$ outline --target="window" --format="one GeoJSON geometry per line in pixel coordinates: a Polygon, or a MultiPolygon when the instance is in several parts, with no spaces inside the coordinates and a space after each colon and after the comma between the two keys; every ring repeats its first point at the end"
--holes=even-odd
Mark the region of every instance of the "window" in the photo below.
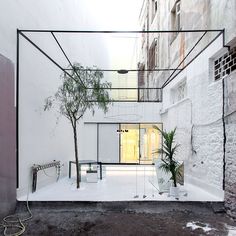
{"type": "Polygon", "coordinates": [[[187,97],[187,92],[186,79],[183,80],[183,81],[178,84],[177,85],[177,86],[172,89],[171,94],[172,100],[172,104],[173,104],[182,100],[187,97]]]}
{"type": "Polygon", "coordinates": [[[157,0],[152,0],[151,9],[152,7],[151,11],[152,9],[152,22],[155,17],[157,10],[157,0]]]}
{"type": "Polygon", "coordinates": [[[219,79],[223,78],[232,72],[236,70],[236,46],[234,47],[232,47],[230,51],[226,53],[225,54],[214,61],[214,78],[215,80],[219,80],[219,79]]]}
{"type": "Polygon", "coordinates": [[[138,66],[139,71],[138,72],[138,87],[140,87],[144,85],[144,79],[145,69],[145,65],[143,63],[139,63],[138,66]]]}
{"type": "Polygon", "coordinates": [[[179,0],[176,4],[175,11],[175,19],[176,17],[175,22],[175,28],[176,30],[180,30],[181,29],[180,20],[180,2],[179,0]]]}
{"type": "MultiPolygon", "coordinates": [[[[146,34],[144,33],[142,33],[142,48],[144,46],[146,34]]],[[[146,27],[144,23],[142,31],[145,31],[146,27]]]]}
{"type": "Polygon", "coordinates": [[[157,39],[154,39],[154,40],[149,50],[149,56],[148,60],[149,64],[149,69],[155,69],[155,68],[157,65],[158,64],[157,59],[158,59],[157,54],[157,39]]]}
{"type": "MultiPolygon", "coordinates": [[[[172,10],[171,11],[171,29],[173,30],[177,30],[175,31],[181,30],[181,16],[180,18],[181,10],[181,2],[180,0],[176,2],[172,10]]],[[[178,34],[179,33],[177,33],[173,33],[171,40],[172,43],[178,34]]]]}

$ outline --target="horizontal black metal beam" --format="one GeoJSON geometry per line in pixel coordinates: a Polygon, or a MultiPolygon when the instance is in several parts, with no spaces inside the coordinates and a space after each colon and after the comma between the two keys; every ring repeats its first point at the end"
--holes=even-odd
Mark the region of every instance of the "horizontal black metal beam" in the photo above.
{"type": "MultiPolygon", "coordinates": [[[[141,163],[143,164],[137,163],[121,163],[123,162],[119,163],[115,163],[101,162],[99,160],[98,164],[99,163],[102,165],[119,165],[117,166],[122,165],[126,165],[130,166],[131,165],[136,165],[134,166],[139,165],[147,165],[145,166],[149,165],[151,166],[156,164],[152,163],[148,164],[145,164],[141,163]]],[[[140,160],[141,162],[143,161],[141,160],[140,160]]]]}
{"type": "MultiPolygon", "coordinates": [[[[162,102],[162,99],[152,100],[137,100],[139,99],[133,100],[127,100],[129,99],[125,100],[126,99],[118,100],[112,100],[111,98],[110,102],[113,103],[121,103],[125,102],[126,103],[133,103],[131,102],[136,103],[158,103],[162,102]]],[[[99,102],[96,100],[88,100],[90,101],[86,101],[89,102],[99,102]]]]}
{"type": "MultiPolygon", "coordinates": [[[[104,90],[142,90],[140,91],[145,90],[162,90],[162,88],[158,88],[160,87],[156,88],[151,87],[153,88],[141,88],[127,87],[123,88],[125,87],[112,87],[110,88],[104,88],[104,90]]],[[[85,89],[95,89],[93,88],[88,88],[88,87],[85,89]]]]}
{"type": "Polygon", "coordinates": [[[42,29],[40,30],[24,29],[19,30],[22,32],[32,32],[41,33],[45,32],[62,33],[86,33],[90,34],[97,33],[101,34],[120,33],[182,33],[207,32],[219,32],[224,30],[222,29],[215,29],[197,30],[159,30],[143,31],[139,30],[129,31],[106,31],[108,30],[100,31],[90,31],[72,30],[44,30],[42,29]]]}
{"type": "Polygon", "coordinates": [[[102,124],[116,124],[118,125],[123,124],[121,125],[125,124],[123,125],[130,124],[138,124],[136,125],[142,124],[140,125],[145,124],[155,124],[162,125],[163,127],[163,122],[159,122],[155,121],[151,122],[138,122],[140,123],[134,122],[100,122],[88,121],[86,122],[85,120],[84,124],[99,124],[97,125],[102,124]]]}
{"type": "MultiPolygon", "coordinates": [[[[132,72],[145,71],[173,71],[177,69],[175,68],[161,68],[159,69],[143,69],[145,70],[137,69],[127,69],[128,72],[132,72]]],[[[81,70],[84,71],[82,70],[87,71],[97,71],[112,72],[117,72],[120,70],[118,69],[89,69],[91,68],[87,69],[86,68],[81,70]]],[[[74,69],[68,68],[64,68],[64,70],[68,70],[69,71],[74,69]]],[[[182,69],[178,69],[176,70],[180,70],[182,69]]]]}

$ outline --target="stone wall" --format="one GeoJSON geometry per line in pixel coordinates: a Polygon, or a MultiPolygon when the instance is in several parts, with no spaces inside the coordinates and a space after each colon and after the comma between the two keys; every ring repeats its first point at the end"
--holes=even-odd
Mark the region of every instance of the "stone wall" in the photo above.
{"type": "Polygon", "coordinates": [[[225,79],[225,128],[226,134],[225,155],[225,206],[229,215],[236,218],[236,72],[234,72],[225,79]]]}

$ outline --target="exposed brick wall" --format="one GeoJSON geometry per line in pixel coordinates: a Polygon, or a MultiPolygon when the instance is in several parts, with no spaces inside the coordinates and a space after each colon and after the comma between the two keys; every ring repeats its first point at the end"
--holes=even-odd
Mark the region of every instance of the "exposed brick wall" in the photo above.
{"type": "Polygon", "coordinates": [[[229,215],[236,218],[236,72],[234,72],[225,79],[225,124],[226,134],[225,159],[226,163],[225,170],[225,206],[229,215]]]}

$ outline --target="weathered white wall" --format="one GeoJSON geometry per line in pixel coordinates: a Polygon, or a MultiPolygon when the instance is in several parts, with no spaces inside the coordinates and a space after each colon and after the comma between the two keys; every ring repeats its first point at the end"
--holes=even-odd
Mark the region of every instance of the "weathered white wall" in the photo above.
{"type": "MultiPolygon", "coordinates": [[[[68,121],[62,117],[56,125],[58,116],[55,110],[48,112],[43,112],[43,107],[45,98],[54,94],[60,82],[59,78],[61,71],[20,36],[20,69],[19,118],[19,185],[18,194],[24,194],[31,185],[31,166],[34,164],[42,164],[56,160],[60,160],[63,165],[62,170],[62,174],[66,174],[68,160],[73,159],[73,143],[72,130],[68,121]]],[[[40,29],[95,30],[99,22],[94,22],[91,16],[86,2],[73,0],[53,0],[49,2],[45,0],[37,1],[19,1],[15,0],[10,2],[6,1],[0,1],[0,53],[8,57],[14,62],[16,62],[16,29],[40,29]]],[[[77,61],[87,66],[96,65],[103,68],[108,68],[108,62],[106,59],[106,47],[101,38],[75,37],[65,38],[65,35],[57,35],[59,39],[72,62],[77,61]]],[[[52,57],[64,67],[68,66],[68,62],[64,59],[62,54],[53,41],[51,35],[39,34],[31,34],[27,33],[27,35],[52,57]]],[[[47,169],[47,174],[54,177],[47,177],[41,172],[38,179],[39,187],[48,182],[55,181],[55,170],[47,169]]]]}
{"type": "MultiPolygon", "coordinates": [[[[164,90],[163,108],[161,112],[162,120],[166,129],[171,129],[177,126],[177,140],[183,145],[179,152],[178,157],[185,160],[186,166],[185,170],[186,174],[186,181],[196,184],[205,189],[222,197],[223,167],[223,135],[222,112],[223,101],[222,96],[222,81],[213,82],[212,72],[212,63],[211,58],[216,53],[221,53],[222,45],[221,36],[217,41],[201,54],[202,55],[189,66],[167,86],[164,90]],[[187,80],[187,96],[179,102],[173,104],[172,94],[174,90],[182,80],[187,80]]],[[[187,30],[202,29],[225,29],[225,43],[230,45],[235,41],[236,33],[236,1],[232,0],[215,0],[209,1],[201,0],[197,1],[191,0],[181,0],[181,8],[180,19],[181,29],[187,30]]],[[[159,62],[157,68],[175,68],[181,61],[202,34],[203,33],[179,33],[173,41],[173,34],[159,34],[159,46],[157,51],[159,62]]],[[[177,0],[158,1],[158,10],[157,18],[158,25],[153,25],[146,16],[150,10],[151,0],[146,0],[140,15],[140,27],[145,24],[153,30],[175,30],[171,21],[173,15],[172,10],[177,0]]],[[[155,73],[153,77],[148,79],[144,86],[148,87],[153,85],[150,81],[154,82],[154,86],[160,86],[167,79],[171,72],[155,73]]],[[[215,37],[216,33],[207,33],[199,44],[185,62],[184,65],[200,51],[208,42],[215,37]]],[[[148,47],[140,48],[141,53],[140,60],[147,65],[147,50],[150,46],[150,42],[148,47]]]]}
{"type": "Polygon", "coordinates": [[[162,119],[165,129],[169,130],[177,127],[177,134],[176,141],[182,145],[176,157],[185,161],[185,182],[195,184],[208,191],[221,197],[223,193],[222,189],[223,173],[223,137],[222,108],[222,81],[214,81],[212,76],[211,59],[222,47],[222,38],[220,37],[207,48],[203,53],[172,81],[169,85],[164,88],[163,95],[162,119]],[[186,79],[187,95],[184,99],[176,103],[172,104],[172,90],[182,79],[186,79]]]}

